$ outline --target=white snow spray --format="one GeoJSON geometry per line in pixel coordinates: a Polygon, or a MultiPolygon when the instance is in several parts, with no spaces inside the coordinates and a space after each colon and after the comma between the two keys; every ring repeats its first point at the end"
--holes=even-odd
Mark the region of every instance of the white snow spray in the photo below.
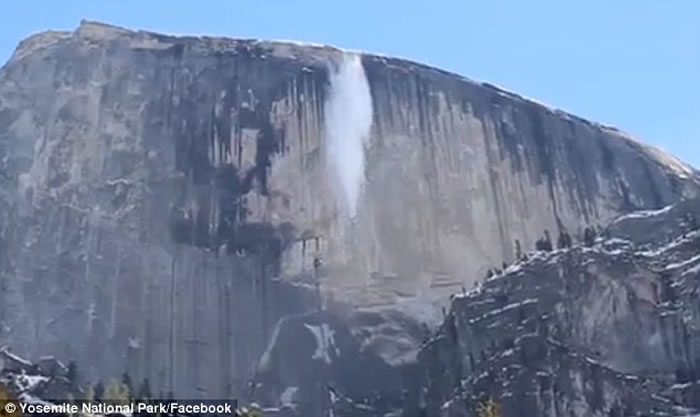
{"type": "Polygon", "coordinates": [[[370,135],[373,114],[372,101],[369,85],[360,56],[356,54],[345,53],[337,68],[331,69],[329,94],[325,103],[324,116],[327,150],[327,161],[332,174],[338,179],[350,218],[355,218],[358,201],[364,187],[365,175],[365,147],[370,135]]]}

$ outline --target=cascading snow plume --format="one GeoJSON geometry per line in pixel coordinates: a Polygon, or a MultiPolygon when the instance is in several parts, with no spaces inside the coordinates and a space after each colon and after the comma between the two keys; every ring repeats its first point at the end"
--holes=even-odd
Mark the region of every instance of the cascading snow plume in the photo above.
{"type": "Polygon", "coordinates": [[[342,191],[342,195],[350,218],[355,218],[358,201],[363,189],[365,178],[365,146],[369,139],[373,113],[370,89],[360,56],[356,54],[345,53],[339,65],[331,71],[330,80],[330,90],[325,105],[325,131],[327,147],[326,159],[332,175],[339,181],[342,191]]]}

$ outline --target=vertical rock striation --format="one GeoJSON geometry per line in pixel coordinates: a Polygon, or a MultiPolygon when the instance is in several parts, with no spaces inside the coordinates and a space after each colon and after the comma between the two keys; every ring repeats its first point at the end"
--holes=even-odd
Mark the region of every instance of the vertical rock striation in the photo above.
{"type": "Polygon", "coordinates": [[[46,32],[23,41],[0,75],[0,340],[34,356],[50,353],[66,359],[80,358],[92,378],[129,370],[135,378],[149,377],[157,389],[198,396],[252,395],[250,381],[265,372],[259,361],[265,351],[273,352],[276,328],[298,316],[313,314],[321,306],[349,328],[358,350],[388,365],[412,360],[419,338],[419,323],[436,323],[444,297],[495,265],[513,261],[516,238],[527,251],[545,229],[579,234],[583,226],[604,224],[623,212],[662,207],[699,192],[698,172],[665,154],[632,140],[619,131],[582,120],[484,84],[400,59],[347,53],[333,48],[261,41],[167,36],[84,22],[73,32],[46,32]],[[322,301],[315,291],[320,280],[322,301]]]}

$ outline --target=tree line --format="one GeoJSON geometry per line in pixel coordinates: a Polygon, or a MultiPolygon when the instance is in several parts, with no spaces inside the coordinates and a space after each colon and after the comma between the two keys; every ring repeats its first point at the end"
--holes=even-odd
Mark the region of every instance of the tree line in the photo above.
{"type": "MultiPolygon", "coordinates": [[[[83,385],[84,389],[84,399],[90,401],[103,401],[119,403],[127,402],[133,400],[143,401],[157,399],[169,400],[175,398],[172,393],[161,392],[158,398],[153,396],[149,379],[145,378],[137,385],[134,384],[130,375],[128,372],[123,372],[120,379],[115,379],[106,384],[101,380],[94,384],[83,385]]],[[[81,386],[77,366],[75,361],[70,361],[67,366],[66,378],[73,386],[81,386]]]]}
{"type": "MultiPolygon", "coordinates": [[[[551,236],[549,230],[545,229],[543,235],[535,241],[535,250],[538,252],[550,252],[554,250],[554,244],[551,236]]],[[[561,228],[556,244],[557,249],[566,249],[570,248],[574,245],[574,241],[572,237],[565,228],[561,228]]],[[[581,242],[584,246],[589,247],[594,246],[598,233],[594,227],[588,225],[584,230],[581,242]]],[[[515,263],[522,261],[527,261],[529,258],[529,254],[523,251],[521,243],[519,239],[515,239],[514,243],[515,249],[515,263]]],[[[508,268],[508,264],[504,261],[501,268],[496,267],[488,269],[486,275],[486,279],[500,275],[508,268]]]]}

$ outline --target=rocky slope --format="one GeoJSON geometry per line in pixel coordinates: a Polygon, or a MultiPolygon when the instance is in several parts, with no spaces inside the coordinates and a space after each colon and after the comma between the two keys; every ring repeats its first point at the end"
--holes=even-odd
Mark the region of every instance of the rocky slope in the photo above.
{"type": "MultiPolygon", "coordinates": [[[[624,212],[662,207],[699,193],[698,173],[664,153],[634,141],[622,133],[543,106],[491,86],[400,59],[345,52],[333,48],[264,41],[166,36],[85,22],[74,32],[45,32],[24,40],[0,74],[0,340],[33,358],[48,354],[79,362],[92,379],[128,371],[136,379],[149,377],[155,388],[187,396],[261,398],[276,406],[286,402],[299,389],[316,390],[314,381],[340,379],[355,390],[351,401],[367,402],[377,388],[391,385],[373,377],[375,369],[393,381],[415,380],[405,375],[428,326],[440,321],[440,306],[449,294],[470,285],[490,267],[514,260],[516,239],[528,251],[545,229],[578,235],[585,225],[604,224],[624,212]],[[367,366],[325,367],[335,342],[367,366]],[[278,353],[297,349],[308,374],[283,371],[278,353]]],[[[402,402],[418,393],[400,383],[389,396],[402,402]]],[[[312,410],[329,408],[325,403],[309,400],[312,410]]]]}
{"type": "Polygon", "coordinates": [[[700,407],[700,214],[700,200],[693,200],[665,209],[627,215],[613,222],[592,247],[579,246],[550,253],[540,252],[510,267],[501,275],[490,279],[470,292],[454,297],[449,315],[438,334],[421,351],[421,363],[428,374],[423,402],[429,416],[474,416],[477,405],[491,399],[499,403],[504,416],[661,416],[688,415],[689,408],[700,407]]]}
{"type": "MultiPolygon", "coordinates": [[[[163,414],[138,410],[138,404],[145,404],[156,409],[161,406],[169,410],[174,399],[161,395],[153,395],[147,385],[135,388],[126,374],[121,380],[113,379],[106,388],[101,382],[95,385],[81,382],[75,363],[65,365],[54,357],[44,357],[34,363],[13,353],[5,346],[0,349],[0,408],[5,416],[11,417],[48,415],[54,417],[113,417],[154,416],[163,414]],[[129,405],[137,411],[133,412],[117,409],[121,406],[129,405]],[[67,404],[76,407],[78,413],[73,413],[66,409],[67,404]],[[14,405],[16,411],[8,412],[6,408],[8,404],[14,405]],[[43,410],[37,410],[40,406],[43,410]]],[[[233,413],[225,414],[234,417],[249,417],[260,411],[238,406],[237,402],[229,401],[233,413]]],[[[175,410],[167,414],[172,417],[180,417],[205,414],[188,414],[175,410]]],[[[202,401],[193,401],[193,405],[202,401]]]]}
{"type": "Polygon", "coordinates": [[[21,402],[29,404],[39,403],[49,400],[63,400],[83,398],[83,392],[76,384],[69,379],[69,370],[63,363],[53,357],[43,357],[36,364],[10,352],[6,346],[0,350],[0,406],[4,409],[6,402],[21,402]]]}

